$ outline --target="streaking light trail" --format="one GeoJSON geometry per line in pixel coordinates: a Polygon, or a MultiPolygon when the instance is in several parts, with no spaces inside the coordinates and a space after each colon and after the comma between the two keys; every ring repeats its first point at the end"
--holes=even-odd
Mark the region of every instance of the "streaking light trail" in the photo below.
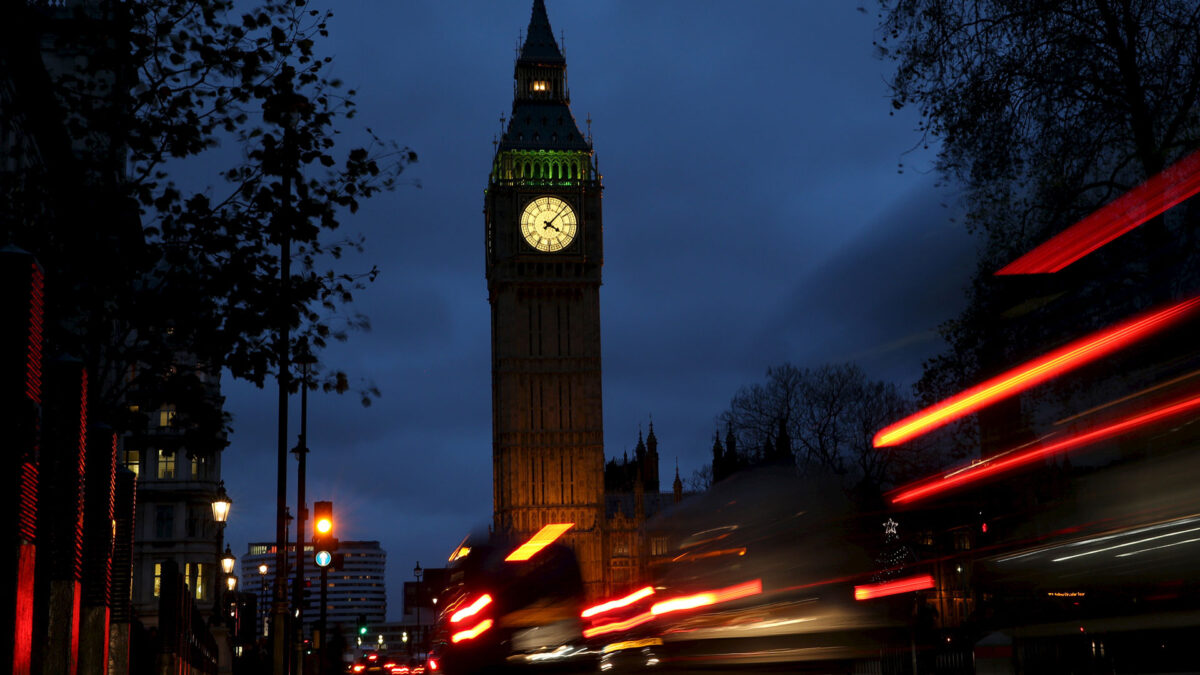
{"type": "Polygon", "coordinates": [[[760,578],[752,581],[712,591],[674,598],[654,604],[649,611],[625,620],[594,626],[584,630],[582,634],[586,638],[611,632],[629,629],[652,620],[658,616],[669,613],[721,603],[762,593],[762,583],[760,578]]]}
{"type": "Polygon", "coordinates": [[[505,558],[506,562],[526,561],[541,550],[552,543],[575,524],[573,523],[552,523],[543,527],[527,541],[505,558]]]}
{"type": "Polygon", "coordinates": [[[583,630],[582,634],[585,638],[589,638],[598,635],[621,630],[627,630],[636,626],[647,622],[655,618],[655,615],[648,611],[623,621],[609,623],[596,626],[583,630]]]}
{"type": "Polygon", "coordinates": [[[1082,338],[973,387],[882,429],[874,436],[873,445],[878,448],[898,445],[1011,396],[1110,354],[1158,331],[1180,319],[1200,306],[1200,297],[1196,297],[1141,316],[1082,338]]]}
{"type": "Polygon", "coordinates": [[[964,484],[977,481],[987,476],[1015,468],[1053,454],[1063,452],[1126,433],[1142,426],[1200,409],[1200,394],[1189,397],[1093,430],[1040,447],[1017,453],[1004,453],[957,472],[918,486],[902,488],[891,501],[895,504],[910,502],[936,494],[964,484]]]}
{"type": "Polygon", "coordinates": [[[855,586],[854,595],[856,600],[865,600],[921,590],[935,587],[933,579],[930,575],[919,575],[891,581],[861,586],[855,586]]]}
{"type": "Polygon", "coordinates": [[[1200,191],[1200,150],[1186,157],[1058,234],[996,272],[997,275],[1040,274],[1057,272],[1106,244],[1189,198],[1200,191]]]}
{"type": "Polygon", "coordinates": [[[718,590],[676,598],[657,603],[651,607],[651,613],[657,615],[729,601],[762,593],[761,579],[752,581],[718,590]]]}
{"type": "Polygon", "coordinates": [[[457,623],[476,614],[493,601],[489,594],[484,594],[469,606],[459,610],[452,615],[450,619],[450,623],[457,623]]]}
{"type": "Polygon", "coordinates": [[[653,587],[645,587],[624,597],[597,605],[586,609],[581,613],[581,617],[586,618],[615,609],[627,606],[652,595],[656,592],[653,587]]]}
{"type": "Polygon", "coordinates": [[[470,629],[456,633],[451,637],[451,641],[455,643],[476,638],[477,637],[488,630],[493,626],[493,619],[486,619],[470,629]]]}

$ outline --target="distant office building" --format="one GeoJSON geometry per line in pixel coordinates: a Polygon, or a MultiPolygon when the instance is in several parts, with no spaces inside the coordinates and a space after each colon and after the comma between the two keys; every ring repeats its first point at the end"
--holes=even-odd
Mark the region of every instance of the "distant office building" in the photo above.
{"type": "MultiPolygon", "coordinates": [[[[386,553],[377,541],[341,541],[337,552],[345,557],[342,570],[329,569],[328,580],[326,619],[329,626],[341,624],[347,638],[361,615],[370,623],[382,624],[386,615],[386,594],[385,579],[386,553]]],[[[275,576],[276,547],[274,542],[250,543],[247,553],[241,557],[241,570],[240,589],[259,593],[259,606],[269,612],[271,591],[275,576]],[[260,573],[260,566],[266,564],[266,574],[260,573]]],[[[304,622],[307,632],[318,622],[320,607],[320,569],[313,561],[313,550],[310,543],[306,548],[305,573],[307,596],[304,608],[304,622]]],[[[294,569],[295,555],[293,546],[288,552],[288,567],[294,569]]],[[[263,609],[260,609],[257,634],[263,635],[263,609]]]]}

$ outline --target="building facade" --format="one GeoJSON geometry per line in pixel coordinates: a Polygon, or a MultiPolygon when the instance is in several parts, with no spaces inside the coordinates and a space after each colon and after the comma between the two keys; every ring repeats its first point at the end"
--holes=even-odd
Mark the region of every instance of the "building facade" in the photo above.
{"type": "MultiPolygon", "coordinates": [[[[350,628],[354,627],[359,617],[364,616],[369,624],[383,624],[387,607],[385,579],[386,553],[377,541],[340,541],[337,551],[345,559],[341,570],[330,568],[327,574],[327,595],[326,620],[328,626],[341,625],[343,634],[350,640],[350,628]]],[[[257,635],[262,638],[264,621],[263,609],[268,609],[276,572],[276,546],[274,542],[249,543],[247,553],[241,557],[239,587],[246,592],[260,593],[258,626],[257,635]],[[267,565],[265,574],[260,572],[261,565],[267,565]]],[[[306,595],[303,615],[306,633],[311,635],[311,629],[319,622],[321,569],[312,563],[313,548],[311,544],[305,546],[309,558],[305,565],[306,595]]],[[[290,546],[288,553],[288,566],[294,570],[295,552],[290,546]]]]}
{"type": "Polygon", "coordinates": [[[553,36],[543,0],[535,0],[528,32],[514,68],[514,100],[506,130],[497,145],[485,197],[486,271],[492,322],[494,528],[524,539],[550,523],[573,522],[574,526],[562,539],[576,551],[589,597],[603,594],[604,570],[602,546],[604,448],[602,418],[599,292],[603,259],[601,198],[602,184],[589,138],[582,135],[570,110],[565,60],[553,36]]]}
{"type": "MultiPolygon", "coordinates": [[[[215,593],[224,583],[219,561],[223,551],[222,526],[214,520],[212,504],[221,492],[220,470],[222,438],[215,443],[204,443],[192,434],[173,404],[169,404],[144,412],[148,421],[146,429],[123,438],[123,464],[137,476],[137,515],[135,523],[133,605],[135,613],[147,627],[157,626],[165,563],[172,560],[182,576],[192,602],[205,614],[211,612],[218,598],[215,593]]],[[[178,368],[193,368],[200,383],[206,388],[211,404],[220,407],[219,377],[181,356],[178,368]]]]}

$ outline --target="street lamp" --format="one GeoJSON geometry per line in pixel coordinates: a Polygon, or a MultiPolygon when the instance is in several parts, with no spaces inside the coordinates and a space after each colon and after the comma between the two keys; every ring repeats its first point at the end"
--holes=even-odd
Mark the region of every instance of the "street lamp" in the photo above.
{"type": "Polygon", "coordinates": [[[231,575],[233,571],[236,562],[236,558],[227,543],[224,554],[221,559],[221,566],[225,575],[231,575]]]}
{"type": "Polygon", "coordinates": [[[232,503],[231,499],[227,496],[222,480],[218,487],[218,491],[211,504],[214,521],[223,526],[227,521],[232,503]]]}
{"type": "Polygon", "coordinates": [[[263,634],[263,638],[267,637],[267,624],[266,619],[269,614],[266,606],[267,586],[267,581],[266,576],[269,570],[267,563],[261,563],[258,568],[261,582],[261,592],[262,602],[260,607],[261,617],[261,626],[263,634]]]}
{"type": "MultiPolygon", "coordinates": [[[[216,557],[220,559],[222,568],[225,569],[225,559],[221,557],[221,544],[223,540],[223,532],[231,509],[232,501],[225,492],[223,481],[218,483],[217,491],[211,503],[213,518],[218,527],[218,532],[216,540],[216,557]]],[[[214,621],[218,621],[222,613],[220,608],[221,594],[218,589],[214,588],[214,604],[212,617],[214,621]]],[[[226,574],[231,570],[234,559],[231,550],[226,546],[226,555],[230,561],[226,574]]],[[[214,587],[217,581],[215,572],[213,576],[214,587]]]]}

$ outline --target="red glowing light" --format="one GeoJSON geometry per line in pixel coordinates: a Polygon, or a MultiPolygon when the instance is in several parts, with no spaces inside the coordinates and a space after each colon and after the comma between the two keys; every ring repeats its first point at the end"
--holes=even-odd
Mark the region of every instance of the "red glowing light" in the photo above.
{"type": "Polygon", "coordinates": [[[456,633],[451,637],[451,641],[455,643],[476,638],[477,637],[488,630],[494,625],[492,619],[486,619],[472,628],[456,633]]]}
{"type": "Polygon", "coordinates": [[[1000,400],[1007,398],[1114,352],[1166,327],[1200,306],[1199,296],[1135,318],[1077,340],[910,416],[883,429],[876,434],[873,440],[874,447],[894,446],[933,430],[1000,400]]]}
{"type": "Polygon", "coordinates": [[[652,613],[648,611],[626,620],[604,624],[586,629],[582,633],[585,638],[589,638],[594,636],[616,631],[629,629],[652,620],[656,616],[652,613]]]}
{"type": "Polygon", "coordinates": [[[998,271],[997,275],[1036,274],[1057,272],[1113,240],[1196,194],[1200,189],[1200,151],[1196,151],[1048,240],[998,271]]]}
{"type": "Polygon", "coordinates": [[[762,592],[762,580],[755,580],[722,589],[674,598],[657,603],[648,611],[626,620],[594,626],[583,631],[583,635],[586,639],[596,635],[622,630],[626,630],[647,622],[662,614],[716,604],[755,595],[762,592]]]}
{"type": "Polygon", "coordinates": [[[892,581],[855,587],[854,596],[856,600],[865,600],[926,589],[934,587],[934,581],[930,575],[918,575],[892,581]]]}
{"type": "Polygon", "coordinates": [[[452,615],[450,619],[450,623],[457,623],[467,618],[476,614],[493,601],[489,594],[484,594],[469,606],[459,610],[452,615]]]}
{"type": "Polygon", "coordinates": [[[545,525],[527,541],[511,553],[504,561],[508,562],[514,562],[527,560],[557,539],[574,525],[574,523],[558,523],[545,525]]]}
{"type": "Polygon", "coordinates": [[[365,668],[365,666],[361,664],[357,664],[353,666],[353,670],[355,673],[362,672],[365,668]]]}
{"type": "Polygon", "coordinates": [[[645,587],[622,598],[600,604],[586,609],[581,613],[581,617],[585,618],[606,612],[632,604],[655,593],[654,587],[645,587]]]}
{"type": "Polygon", "coordinates": [[[428,666],[430,670],[435,671],[439,669],[439,665],[435,659],[429,659],[428,666]]]}
{"type": "Polygon", "coordinates": [[[761,579],[721,589],[667,600],[657,603],[651,607],[651,613],[657,615],[729,601],[761,593],[762,589],[761,579]]]}
{"type": "Polygon", "coordinates": [[[896,504],[918,500],[961,485],[979,480],[987,476],[1029,463],[1051,454],[1068,451],[1088,444],[1110,438],[1164,419],[1200,409],[1200,395],[1189,397],[1093,430],[1040,447],[1013,454],[1005,453],[983,461],[967,469],[921,484],[902,488],[891,502],[896,504]]]}

